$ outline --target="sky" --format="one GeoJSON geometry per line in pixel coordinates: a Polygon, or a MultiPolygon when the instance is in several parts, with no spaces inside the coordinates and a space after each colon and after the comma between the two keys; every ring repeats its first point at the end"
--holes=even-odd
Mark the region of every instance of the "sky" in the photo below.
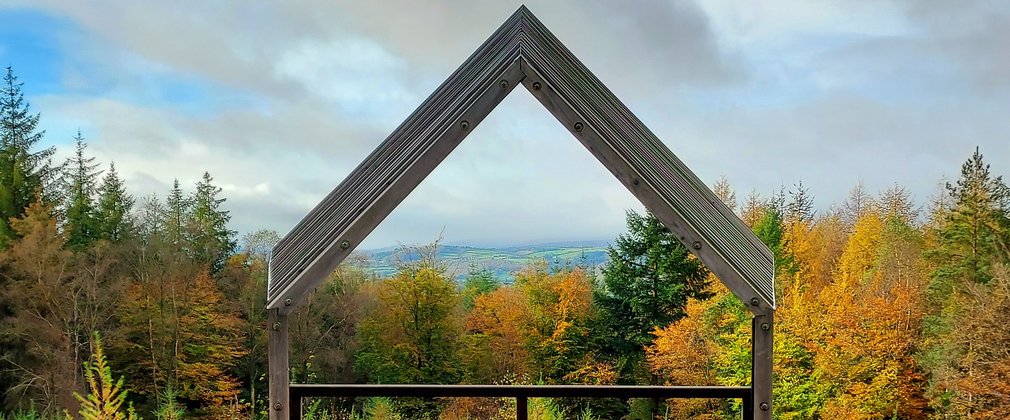
{"type": "MultiPolygon", "coordinates": [[[[165,195],[176,178],[189,190],[207,170],[219,186],[239,234],[267,228],[285,234],[403,120],[521,4],[514,1],[226,1],[0,0],[0,64],[14,67],[33,112],[39,112],[47,144],[56,145],[60,158],[69,156],[78,129],[101,164],[114,163],[134,196],[165,195]]],[[[606,2],[608,1],[526,1],[529,9],[683,161],[709,185],[725,176],[741,201],[751,192],[766,196],[802,181],[821,212],[839,205],[858,181],[873,193],[901,184],[922,204],[958,175],[961,165],[978,146],[996,174],[1010,174],[1010,9],[1001,1],[934,1],[730,0],[606,2]]],[[[430,242],[440,237],[447,244],[495,245],[611,239],[624,230],[625,211],[644,209],[526,90],[517,89],[364,241],[363,248],[430,242]]]]}

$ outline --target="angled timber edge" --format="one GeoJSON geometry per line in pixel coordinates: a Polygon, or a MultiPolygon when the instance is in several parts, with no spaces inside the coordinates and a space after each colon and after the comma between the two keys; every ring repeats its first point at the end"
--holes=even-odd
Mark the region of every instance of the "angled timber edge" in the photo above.
{"type": "Polygon", "coordinates": [[[696,254],[754,312],[775,307],[772,254],[713,193],[580,62],[523,6],[511,17],[421,105],[418,109],[274,248],[268,285],[268,307],[287,312],[317,285],[411,192],[520,81],[524,84],[604,165],[696,254]]]}

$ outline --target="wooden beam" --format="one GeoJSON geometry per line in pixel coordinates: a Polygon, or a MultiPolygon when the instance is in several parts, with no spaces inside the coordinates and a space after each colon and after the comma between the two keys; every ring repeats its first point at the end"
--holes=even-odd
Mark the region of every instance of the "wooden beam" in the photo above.
{"type": "Polygon", "coordinates": [[[269,420],[288,420],[293,414],[300,415],[300,413],[291,413],[289,401],[289,383],[290,379],[289,360],[289,350],[288,317],[277,309],[269,309],[268,322],[268,362],[269,420]]]}
{"type": "Polygon", "coordinates": [[[772,386],[773,382],[773,360],[774,310],[763,310],[756,313],[752,320],[752,377],[751,390],[753,394],[751,408],[753,412],[751,418],[755,420],[772,420],[773,400],[772,386]]]}

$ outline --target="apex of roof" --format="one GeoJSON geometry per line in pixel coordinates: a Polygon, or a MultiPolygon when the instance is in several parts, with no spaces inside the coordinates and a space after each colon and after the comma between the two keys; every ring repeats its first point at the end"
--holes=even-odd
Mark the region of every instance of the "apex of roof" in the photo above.
{"type": "Polygon", "coordinates": [[[516,85],[523,84],[562,124],[700,259],[736,295],[754,311],[775,309],[773,256],[766,246],[601,82],[523,5],[509,18],[381,144],[275,246],[269,266],[268,307],[289,311],[312,290],[429,174],[516,85]]]}

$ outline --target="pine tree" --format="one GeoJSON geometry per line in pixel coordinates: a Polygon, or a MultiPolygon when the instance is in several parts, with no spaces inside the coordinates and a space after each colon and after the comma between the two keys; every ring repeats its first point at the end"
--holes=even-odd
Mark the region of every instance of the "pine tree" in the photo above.
{"type": "Polygon", "coordinates": [[[1005,261],[1010,255],[1010,229],[1010,222],[1010,192],[1000,176],[992,177],[980,151],[977,147],[971,158],[963,164],[960,179],[955,183],[946,186],[953,205],[947,214],[945,223],[938,235],[940,248],[937,253],[939,266],[933,276],[939,279],[961,279],[974,283],[987,283],[991,276],[991,267],[994,262],[1005,261]]]}
{"type": "Polygon", "coordinates": [[[65,166],[70,170],[64,174],[67,179],[62,184],[69,186],[69,193],[66,198],[65,209],[66,223],[64,227],[67,234],[67,245],[72,249],[81,249],[85,248],[98,238],[99,232],[98,219],[95,213],[95,202],[94,197],[97,191],[97,180],[99,173],[96,169],[99,165],[94,163],[95,157],[86,156],[87,145],[79,130],[75,139],[75,153],[67,161],[65,166]]]}
{"type": "Polygon", "coordinates": [[[227,224],[230,219],[228,211],[222,209],[221,205],[225,202],[225,198],[217,198],[222,189],[212,184],[213,179],[210,174],[205,172],[201,181],[197,183],[195,193],[190,197],[191,209],[187,222],[187,230],[190,235],[193,257],[196,262],[210,266],[214,272],[218,271],[223,265],[228,256],[236,250],[236,244],[233,237],[237,233],[227,228],[227,224]]]}
{"type": "Polygon", "coordinates": [[[125,191],[125,184],[119,177],[114,163],[110,163],[109,169],[102,181],[100,188],[97,208],[98,230],[98,238],[114,242],[120,241],[131,234],[134,229],[134,223],[131,214],[135,199],[125,191]]]}
{"type": "Polygon", "coordinates": [[[32,152],[44,136],[44,131],[37,131],[40,114],[30,115],[29,105],[24,99],[22,89],[23,83],[19,83],[9,66],[0,89],[0,246],[5,246],[14,236],[9,224],[10,219],[22,216],[25,210],[34,200],[36,195],[44,194],[43,188],[45,183],[52,178],[52,169],[48,161],[56,150],[52,147],[32,152]]]}

